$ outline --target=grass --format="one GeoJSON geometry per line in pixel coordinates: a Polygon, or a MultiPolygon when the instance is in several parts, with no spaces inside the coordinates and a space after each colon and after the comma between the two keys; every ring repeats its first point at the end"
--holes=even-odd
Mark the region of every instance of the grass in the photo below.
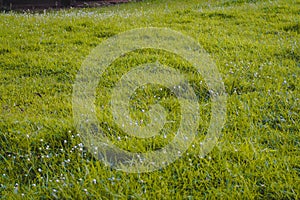
{"type": "MultiPolygon", "coordinates": [[[[195,1],[147,0],[140,2],[118,5],[112,7],[47,11],[43,13],[20,13],[12,12],[0,14],[0,110],[0,196],[4,199],[195,199],[201,198],[236,199],[300,199],[300,122],[299,90],[300,86],[299,41],[299,26],[300,2],[296,0],[227,0],[195,1]],[[109,107],[110,91],[123,74],[133,67],[144,63],[158,61],[163,64],[173,67],[185,73],[199,98],[201,121],[198,130],[198,137],[182,157],[167,167],[151,173],[129,174],[111,169],[93,157],[92,152],[87,151],[74,126],[72,112],[72,90],[76,75],[83,61],[93,48],[109,37],[125,31],[142,27],[168,27],[190,36],[199,42],[215,61],[222,76],[228,96],[227,111],[227,120],[218,143],[205,158],[199,156],[200,143],[207,130],[209,122],[210,103],[206,85],[201,83],[201,75],[197,74],[185,60],[171,53],[149,49],[132,52],[116,60],[103,75],[97,89],[98,118],[107,134],[116,145],[131,151],[142,152],[162,147],[172,138],[178,125],[174,123],[164,127],[168,137],[157,136],[149,141],[128,137],[114,124],[109,107]]],[[[176,99],[167,89],[161,90],[155,86],[149,85],[145,88],[139,88],[132,99],[132,117],[147,121],[147,117],[137,110],[146,109],[156,100],[148,97],[154,94],[162,98],[161,104],[168,110],[168,119],[178,122],[180,116],[176,99]]]]}

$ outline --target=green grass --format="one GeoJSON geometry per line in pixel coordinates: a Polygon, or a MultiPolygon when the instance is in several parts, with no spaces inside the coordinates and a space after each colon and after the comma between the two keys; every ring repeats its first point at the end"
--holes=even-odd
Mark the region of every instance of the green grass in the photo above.
{"type": "MultiPolygon", "coordinates": [[[[201,198],[236,199],[300,199],[300,105],[299,23],[300,5],[299,0],[226,0],[196,1],[146,0],[141,2],[119,5],[112,7],[50,11],[43,13],[0,13],[0,191],[0,196],[4,199],[112,199],[197,199],[201,198]],[[202,45],[215,61],[222,76],[228,96],[227,111],[227,120],[218,143],[212,151],[204,158],[199,156],[200,143],[207,130],[209,122],[210,101],[205,84],[200,84],[201,78],[184,59],[167,52],[147,49],[130,53],[116,60],[107,70],[100,81],[97,92],[98,118],[104,128],[115,144],[130,151],[142,152],[165,146],[173,136],[178,124],[174,123],[164,127],[168,134],[167,138],[159,136],[148,141],[129,137],[114,125],[109,107],[110,92],[121,76],[133,67],[144,63],[156,61],[175,68],[186,74],[199,99],[202,120],[198,129],[198,137],[181,158],[165,168],[151,173],[129,174],[111,169],[93,157],[92,153],[86,150],[74,126],[72,112],[72,92],[76,74],[85,58],[93,48],[109,37],[139,27],[167,27],[191,36],[202,45]]],[[[168,90],[149,85],[145,88],[137,90],[132,100],[132,118],[148,120],[138,109],[146,109],[156,100],[149,97],[154,94],[162,98],[161,104],[168,110],[168,119],[177,122],[180,116],[176,99],[168,90]]]]}

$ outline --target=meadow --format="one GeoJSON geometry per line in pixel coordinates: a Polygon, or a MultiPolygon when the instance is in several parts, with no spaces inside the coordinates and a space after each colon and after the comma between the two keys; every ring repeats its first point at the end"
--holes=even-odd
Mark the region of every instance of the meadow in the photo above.
{"type": "Polygon", "coordinates": [[[5,199],[300,199],[300,193],[300,69],[299,30],[300,0],[146,0],[99,8],[71,9],[17,12],[0,12],[0,198],[5,199]],[[223,80],[227,94],[227,104],[226,121],[217,145],[204,157],[199,154],[201,143],[209,125],[211,103],[210,95],[201,75],[196,72],[189,62],[174,54],[160,50],[146,49],[133,51],[117,59],[104,73],[97,88],[97,116],[106,135],[119,147],[134,152],[144,152],[162,148],[174,137],[180,118],[178,102],[172,93],[165,88],[149,85],[136,91],[130,102],[132,104],[131,117],[149,123],[147,116],[139,110],[146,110],[157,100],[152,96],[159,97],[161,105],[168,111],[167,118],[175,123],[166,124],[159,136],[146,140],[127,136],[114,122],[110,109],[111,91],[123,74],[135,66],[150,62],[157,62],[170,66],[186,75],[199,100],[201,121],[197,130],[197,137],[187,151],[182,153],[181,157],[167,167],[148,173],[128,173],[116,170],[105,165],[100,161],[86,148],[78,131],[75,127],[72,108],[73,85],[78,71],[86,58],[93,49],[107,39],[122,32],[141,27],[163,27],[178,31],[194,39],[206,50],[215,62],[223,80]]]}

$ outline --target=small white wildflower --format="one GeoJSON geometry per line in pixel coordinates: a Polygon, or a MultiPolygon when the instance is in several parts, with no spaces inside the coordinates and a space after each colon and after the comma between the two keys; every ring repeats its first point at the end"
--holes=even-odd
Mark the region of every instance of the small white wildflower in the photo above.
{"type": "Polygon", "coordinates": [[[287,81],[285,79],[283,82],[283,85],[286,85],[287,83],[287,81]]]}
{"type": "Polygon", "coordinates": [[[17,194],[18,192],[19,186],[18,188],[18,183],[16,183],[14,189],[14,193],[17,194]]]}

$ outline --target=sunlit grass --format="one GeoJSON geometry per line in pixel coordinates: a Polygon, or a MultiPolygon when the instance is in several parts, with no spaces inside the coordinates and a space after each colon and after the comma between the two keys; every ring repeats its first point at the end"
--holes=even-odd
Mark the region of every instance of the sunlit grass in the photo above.
{"type": "MultiPolygon", "coordinates": [[[[157,1],[151,0],[102,8],[78,9],[47,11],[43,13],[0,13],[0,20],[0,170],[0,196],[4,199],[16,199],[22,197],[28,199],[97,199],[101,198],[106,199],[197,199],[202,198],[239,199],[300,199],[300,134],[299,78],[300,74],[299,55],[299,0],[289,0],[267,1],[262,0],[184,1],[157,1]],[[170,53],[152,50],[135,51],[115,61],[105,73],[97,89],[98,119],[102,122],[105,132],[118,146],[128,150],[141,152],[155,149],[167,144],[177,126],[176,123],[165,128],[169,132],[149,141],[129,137],[114,125],[109,108],[109,100],[111,89],[125,72],[131,68],[147,62],[159,62],[179,70],[186,74],[199,99],[202,120],[198,129],[198,137],[190,148],[177,161],[165,168],[151,173],[137,174],[128,174],[111,169],[93,157],[93,152],[87,151],[74,127],[72,112],[72,88],[76,74],[85,58],[93,48],[109,37],[125,31],[142,27],[166,27],[176,30],[192,37],[202,45],[215,61],[219,70],[222,74],[228,96],[227,111],[227,120],[218,144],[205,158],[199,156],[200,143],[206,132],[209,122],[210,103],[206,87],[201,78],[184,59],[170,53]]],[[[133,115],[137,120],[148,119],[140,111],[155,101],[154,95],[165,99],[162,103],[169,111],[168,120],[177,121],[180,116],[175,98],[165,89],[161,91],[159,87],[149,86],[137,90],[132,100],[133,115]]]]}

